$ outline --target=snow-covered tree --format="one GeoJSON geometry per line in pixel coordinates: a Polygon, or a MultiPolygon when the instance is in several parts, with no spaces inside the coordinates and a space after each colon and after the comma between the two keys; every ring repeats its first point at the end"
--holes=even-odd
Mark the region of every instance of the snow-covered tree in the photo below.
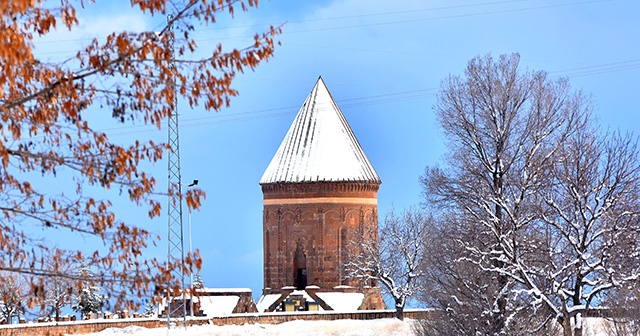
{"type": "Polygon", "coordinates": [[[143,308],[142,315],[145,317],[155,317],[158,315],[157,310],[157,306],[152,300],[146,299],[143,308]]]}
{"type": "Polygon", "coordinates": [[[192,287],[196,289],[200,289],[204,287],[203,281],[199,270],[195,273],[194,277],[192,287]]]}
{"type": "MultiPolygon", "coordinates": [[[[50,260],[44,267],[49,274],[45,277],[32,276],[31,281],[32,293],[35,294],[36,300],[45,310],[46,317],[52,317],[57,322],[60,318],[62,308],[71,303],[72,296],[74,288],[74,280],[64,275],[69,274],[78,273],[77,266],[72,262],[73,258],[64,257],[48,254],[43,259],[50,260]]],[[[37,302],[31,301],[35,304],[37,302]]]]}
{"type": "Polygon", "coordinates": [[[536,296],[549,301],[565,330],[575,330],[565,335],[581,335],[581,315],[592,307],[597,306],[608,292],[637,282],[640,278],[640,227],[638,223],[640,216],[640,153],[634,138],[616,133],[601,135],[591,129],[585,129],[569,137],[560,151],[553,170],[554,183],[543,191],[544,208],[541,216],[546,232],[546,252],[548,258],[544,264],[527,264],[532,284],[528,285],[533,291],[543,291],[536,296]],[[538,288],[537,284],[544,280],[552,282],[551,288],[538,288]]]}
{"type": "Polygon", "coordinates": [[[99,293],[101,289],[95,283],[91,272],[88,267],[84,266],[79,271],[79,277],[83,279],[83,280],[79,289],[75,296],[72,308],[76,312],[80,313],[83,319],[87,317],[91,313],[97,313],[101,311],[104,301],[103,297],[99,293]]]}
{"type": "Polygon", "coordinates": [[[603,304],[608,307],[617,307],[614,309],[608,309],[606,335],[613,336],[640,335],[640,283],[636,282],[635,284],[630,284],[611,294],[606,297],[603,304]]]}
{"type": "Polygon", "coordinates": [[[509,332],[508,324],[516,313],[508,304],[517,300],[513,296],[519,272],[518,260],[531,254],[531,245],[523,243],[531,229],[531,223],[537,217],[534,207],[539,202],[534,192],[547,182],[553,154],[564,137],[573,131],[583,109],[579,95],[572,94],[565,80],[552,81],[544,72],[519,72],[519,55],[501,56],[496,62],[491,56],[473,58],[469,63],[464,78],[452,76],[443,82],[435,109],[436,114],[447,138],[450,151],[445,168],[427,168],[423,179],[425,193],[431,205],[459,221],[462,229],[475,235],[471,241],[459,240],[459,248],[468,252],[464,260],[474,263],[477,271],[493,272],[488,287],[496,289],[494,293],[487,293],[491,308],[485,313],[490,316],[494,334],[509,332]]]}
{"type": "Polygon", "coordinates": [[[97,293],[101,289],[96,286],[86,286],[84,284],[80,291],[75,298],[75,301],[72,307],[73,310],[80,313],[84,319],[91,313],[96,313],[100,312],[103,304],[103,297],[97,293]]]}
{"type": "Polygon", "coordinates": [[[464,255],[453,261],[473,266],[478,274],[490,274],[485,288],[495,288],[489,297],[492,334],[512,334],[521,328],[522,314],[532,314],[529,320],[540,323],[523,332],[535,333],[554,321],[562,325],[565,335],[582,335],[580,315],[599,303],[599,296],[629,281],[638,280],[640,269],[625,264],[638,257],[638,230],[639,158],[634,137],[599,133],[593,125],[589,100],[580,93],[572,92],[566,79],[551,80],[545,72],[526,72],[519,70],[519,56],[514,54],[494,60],[491,56],[478,57],[469,62],[464,78],[452,76],[443,83],[435,110],[449,142],[450,151],[445,168],[428,168],[423,178],[428,204],[458,225],[466,239],[455,238],[464,255]]]}
{"type": "MultiPolygon", "coordinates": [[[[420,319],[415,325],[415,334],[427,336],[478,335],[493,335],[495,331],[495,296],[501,287],[494,272],[479,269],[472,259],[473,253],[461,246],[463,241],[468,246],[475,242],[480,245],[484,243],[480,238],[483,232],[471,230],[465,222],[450,216],[434,219],[435,228],[430,233],[428,244],[428,256],[423,258],[425,275],[423,284],[423,291],[417,299],[428,307],[435,309],[438,313],[430,315],[428,319],[420,319]]],[[[509,295],[505,310],[510,316],[508,335],[515,336],[528,336],[533,334],[544,335],[558,335],[561,327],[557,324],[544,323],[549,317],[548,309],[541,307],[533,307],[526,305],[520,305],[516,297],[509,295]]]]}
{"type": "Polygon", "coordinates": [[[0,272],[0,322],[10,323],[14,317],[17,318],[25,312],[25,299],[28,292],[23,277],[7,272],[0,272]]]}
{"type": "Polygon", "coordinates": [[[61,314],[61,309],[66,305],[71,303],[71,298],[73,290],[73,282],[65,278],[52,276],[45,282],[44,303],[47,307],[49,316],[53,315],[54,320],[59,321],[61,314]]]}
{"type": "Polygon", "coordinates": [[[419,279],[424,276],[422,259],[426,257],[426,242],[429,236],[430,220],[427,216],[413,207],[398,216],[393,211],[386,215],[385,220],[378,233],[372,232],[364,232],[364,236],[352,246],[354,253],[351,257],[349,262],[345,265],[347,278],[358,280],[361,284],[368,285],[379,284],[383,293],[390,295],[394,301],[397,318],[402,320],[404,307],[408,299],[418,294],[421,288],[419,279]]]}

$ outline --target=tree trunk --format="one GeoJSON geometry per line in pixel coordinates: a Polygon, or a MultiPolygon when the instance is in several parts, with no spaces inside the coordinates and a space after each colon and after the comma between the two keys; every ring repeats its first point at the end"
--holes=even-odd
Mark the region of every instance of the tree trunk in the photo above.
{"type": "Polygon", "coordinates": [[[561,320],[561,324],[563,329],[563,336],[582,336],[583,334],[583,328],[582,324],[583,322],[581,317],[579,317],[581,321],[580,322],[580,326],[576,328],[576,316],[572,316],[574,317],[568,317],[564,318],[561,320]]]}
{"type": "Polygon", "coordinates": [[[403,313],[404,307],[399,305],[396,305],[396,318],[402,321],[404,320],[404,317],[403,313]]]}
{"type": "MultiPolygon", "coordinates": [[[[497,301],[498,314],[493,316],[494,334],[502,334],[505,326],[505,321],[507,301],[502,292],[508,283],[508,276],[501,274],[498,277],[498,287],[499,285],[497,301]]],[[[503,173],[499,171],[502,164],[500,155],[496,158],[495,167],[496,171],[493,174],[493,179],[494,197],[499,200],[503,199],[502,193],[504,178],[503,173]]],[[[497,220],[497,224],[496,231],[501,235],[504,230],[504,226],[502,212],[503,212],[502,205],[496,202],[495,209],[495,217],[497,220]]],[[[493,265],[500,269],[504,269],[505,263],[495,259],[493,265]]],[[[504,146],[502,140],[499,140],[497,144],[497,152],[501,153],[504,146]]],[[[499,238],[496,243],[499,247],[501,244],[499,238]]]]}
{"type": "MultiPolygon", "coordinates": [[[[497,298],[497,304],[498,312],[492,316],[492,322],[494,329],[494,334],[498,335],[503,333],[505,326],[505,321],[507,301],[506,297],[500,293],[503,288],[507,287],[508,280],[507,276],[503,275],[498,275],[498,284],[500,289],[499,293],[500,297],[497,298]]],[[[504,262],[496,261],[500,268],[504,268],[504,262]]]]}
{"type": "Polygon", "coordinates": [[[573,336],[582,336],[583,324],[582,314],[581,313],[577,313],[573,318],[574,319],[574,323],[573,336]]]}
{"type": "Polygon", "coordinates": [[[571,320],[570,316],[569,318],[563,318],[561,323],[563,330],[563,336],[572,336],[571,320]]]}

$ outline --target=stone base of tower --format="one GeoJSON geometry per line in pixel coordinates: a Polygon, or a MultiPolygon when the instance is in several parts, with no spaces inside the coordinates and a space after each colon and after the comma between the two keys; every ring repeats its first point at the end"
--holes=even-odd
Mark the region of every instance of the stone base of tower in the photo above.
{"type": "Polygon", "coordinates": [[[386,309],[386,308],[378,287],[374,288],[360,289],[349,286],[337,286],[333,288],[321,288],[314,285],[306,287],[303,291],[292,286],[284,287],[280,289],[273,289],[269,288],[263,289],[263,294],[258,303],[257,306],[259,312],[293,311],[327,311],[348,312],[360,310],[375,310],[386,309]]]}

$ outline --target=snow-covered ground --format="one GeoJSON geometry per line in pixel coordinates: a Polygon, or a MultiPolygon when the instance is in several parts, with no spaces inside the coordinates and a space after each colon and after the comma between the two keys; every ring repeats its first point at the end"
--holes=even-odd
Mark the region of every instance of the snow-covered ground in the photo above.
{"type": "MultiPolygon", "coordinates": [[[[176,336],[180,335],[201,336],[283,336],[287,335],[318,336],[399,336],[413,335],[413,326],[414,320],[408,319],[401,321],[394,319],[379,319],[377,320],[346,320],[324,321],[311,321],[297,320],[274,325],[264,324],[247,324],[238,326],[234,325],[218,326],[212,325],[194,326],[186,328],[180,327],[175,327],[168,331],[164,328],[149,329],[136,326],[131,326],[124,328],[109,328],[97,333],[89,334],[84,336],[176,336]]],[[[608,334],[607,322],[598,318],[585,318],[584,336],[603,336],[608,334]]]]}
{"type": "Polygon", "coordinates": [[[89,334],[85,336],[122,336],[126,335],[147,336],[187,335],[194,336],[207,336],[211,335],[230,336],[283,336],[288,335],[321,336],[332,336],[336,335],[345,336],[404,336],[413,334],[412,327],[413,320],[407,319],[403,322],[396,319],[381,319],[377,320],[346,320],[324,321],[291,321],[276,325],[258,324],[247,324],[240,326],[229,325],[225,326],[204,325],[185,328],[173,328],[168,333],[166,328],[160,328],[150,329],[133,326],[122,328],[110,328],[97,333],[89,334]]]}

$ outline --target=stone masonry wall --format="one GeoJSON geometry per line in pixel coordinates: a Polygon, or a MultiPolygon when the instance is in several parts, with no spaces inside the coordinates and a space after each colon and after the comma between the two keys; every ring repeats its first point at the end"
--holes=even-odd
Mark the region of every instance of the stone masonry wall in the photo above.
{"type": "MultiPolygon", "coordinates": [[[[166,328],[167,319],[150,318],[146,319],[106,320],[95,320],[71,322],[60,322],[56,325],[51,323],[10,325],[0,326],[0,336],[61,336],[67,334],[82,334],[95,333],[110,328],[124,328],[130,326],[138,326],[146,328],[166,328]]],[[[262,324],[277,324],[295,320],[339,320],[343,319],[366,320],[389,318],[395,318],[395,310],[379,310],[377,311],[362,311],[347,313],[307,312],[285,313],[251,314],[235,314],[223,317],[205,318],[195,318],[187,320],[187,325],[215,325],[219,326],[227,325],[262,324]]],[[[411,319],[426,318],[437,312],[425,309],[404,311],[405,318],[411,319]]]]}
{"type": "Polygon", "coordinates": [[[343,281],[343,268],[349,256],[347,247],[362,236],[366,232],[377,232],[377,184],[355,183],[324,183],[279,184],[263,185],[264,201],[264,288],[278,289],[287,286],[296,286],[299,282],[297,269],[306,269],[306,284],[329,289],[339,285],[354,285],[343,281]]]}

